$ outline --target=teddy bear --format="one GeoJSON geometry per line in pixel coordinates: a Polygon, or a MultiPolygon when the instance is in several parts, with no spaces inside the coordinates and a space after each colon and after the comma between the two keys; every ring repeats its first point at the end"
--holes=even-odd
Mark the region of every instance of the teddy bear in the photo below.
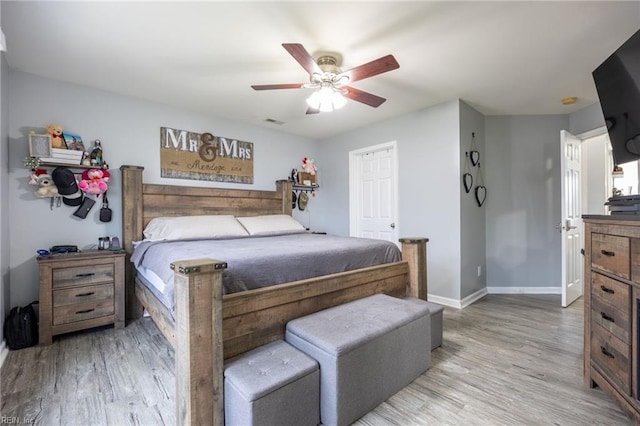
{"type": "Polygon", "coordinates": [[[37,197],[44,198],[55,197],[59,196],[58,190],[50,174],[46,170],[42,169],[37,169],[31,176],[30,185],[38,185],[39,187],[34,193],[37,197]]]}
{"type": "Polygon", "coordinates": [[[317,168],[314,163],[314,160],[307,157],[304,157],[302,161],[303,168],[304,172],[314,175],[316,174],[317,168]]]}
{"type": "Polygon", "coordinates": [[[110,178],[110,173],[105,169],[90,169],[84,171],[82,174],[82,180],[78,183],[78,187],[85,193],[98,195],[107,191],[108,187],[108,182],[110,178]]]}
{"type": "Polygon", "coordinates": [[[63,127],[59,125],[55,124],[49,124],[47,127],[47,132],[51,137],[51,144],[52,148],[56,148],[65,149],[67,148],[63,137],[63,127]]]}

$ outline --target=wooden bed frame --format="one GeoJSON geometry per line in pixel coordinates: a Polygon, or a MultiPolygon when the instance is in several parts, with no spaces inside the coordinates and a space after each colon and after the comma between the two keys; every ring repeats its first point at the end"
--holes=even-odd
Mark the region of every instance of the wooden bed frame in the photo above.
{"type": "MultiPolygon", "coordinates": [[[[178,424],[224,424],[223,374],[224,360],[269,342],[283,338],[287,321],[333,306],[378,293],[401,297],[408,295],[427,300],[426,238],[401,238],[403,261],[222,296],[222,271],[227,267],[223,259],[202,259],[177,262],[171,265],[175,273],[175,322],[168,310],[136,277],[132,262],[127,262],[125,277],[127,318],[139,318],[145,308],[175,350],[176,368],[176,419],[178,424]]],[[[265,191],[143,184],[143,167],[124,165],[121,169],[122,175],[123,245],[129,261],[133,248],[132,242],[143,239],[143,228],[154,217],[214,214],[231,214],[237,216],[292,213],[292,185],[288,180],[277,181],[277,191],[265,191]]]]}

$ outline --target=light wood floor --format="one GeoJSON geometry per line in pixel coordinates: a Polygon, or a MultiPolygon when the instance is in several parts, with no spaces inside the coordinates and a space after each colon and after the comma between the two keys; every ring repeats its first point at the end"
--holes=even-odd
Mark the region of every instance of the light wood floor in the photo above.
{"type": "MultiPolygon", "coordinates": [[[[627,425],[633,424],[601,389],[584,388],[582,378],[582,304],[580,300],[567,309],[560,308],[560,296],[536,295],[489,295],[463,310],[444,309],[444,345],[432,353],[432,367],[410,385],[358,421],[357,425],[627,425]]],[[[52,346],[11,351],[0,372],[1,393],[0,412],[1,418],[18,417],[23,423],[30,420],[43,425],[171,425],[175,423],[173,398],[175,385],[173,351],[149,318],[131,322],[123,331],[110,328],[56,337],[52,346]]]]}

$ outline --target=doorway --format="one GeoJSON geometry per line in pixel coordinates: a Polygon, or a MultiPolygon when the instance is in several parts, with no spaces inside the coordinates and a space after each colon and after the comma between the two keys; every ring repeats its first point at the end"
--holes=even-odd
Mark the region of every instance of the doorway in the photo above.
{"type": "Polygon", "coordinates": [[[398,189],[397,145],[396,141],[385,143],[349,152],[350,200],[350,236],[386,240],[398,244],[399,227],[397,222],[398,214],[398,201],[397,197],[398,189]]]}

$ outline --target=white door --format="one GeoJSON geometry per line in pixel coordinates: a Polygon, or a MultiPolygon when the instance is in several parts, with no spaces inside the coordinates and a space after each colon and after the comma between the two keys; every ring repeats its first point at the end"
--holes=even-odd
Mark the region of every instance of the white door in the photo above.
{"type": "Polygon", "coordinates": [[[583,258],[581,253],[583,237],[583,226],[581,216],[581,191],[580,187],[581,179],[581,140],[564,129],[561,133],[561,200],[561,222],[557,227],[562,234],[561,254],[562,258],[562,306],[566,307],[583,294],[583,258]]]}
{"type": "Polygon", "coordinates": [[[397,205],[396,147],[395,142],[379,145],[356,151],[350,152],[350,236],[386,240],[398,244],[397,205]]]}

